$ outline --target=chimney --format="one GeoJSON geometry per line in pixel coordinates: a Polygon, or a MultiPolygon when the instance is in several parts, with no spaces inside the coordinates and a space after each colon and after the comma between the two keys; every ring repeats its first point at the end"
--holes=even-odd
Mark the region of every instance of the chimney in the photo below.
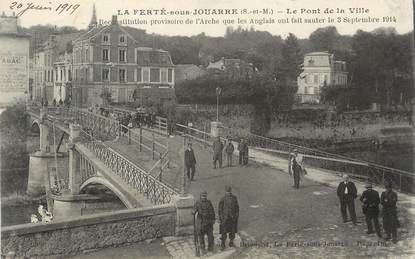
{"type": "Polygon", "coordinates": [[[117,15],[112,15],[111,25],[117,25],[118,24],[117,21],[117,15]]]}

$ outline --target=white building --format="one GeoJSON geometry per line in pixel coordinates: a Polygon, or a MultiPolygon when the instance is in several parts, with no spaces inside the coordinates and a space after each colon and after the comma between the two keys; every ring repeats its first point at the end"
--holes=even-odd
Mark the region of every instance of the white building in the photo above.
{"type": "Polygon", "coordinates": [[[63,102],[67,99],[71,99],[71,95],[70,90],[71,90],[72,72],[72,52],[68,53],[66,50],[64,53],[60,53],[54,64],[55,71],[54,92],[54,99],[58,104],[61,100],[63,102]]]}
{"type": "Polygon", "coordinates": [[[26,101],[29,96],[29,57],[30,35],[24,33],[20,26],[18,16],[7,16],[3,13],[0,17],[0,99],[0,105],[9,105],[21,101],[26,101]]]}
{"type": "Polygon", "coordinates": [[[321,88],[325,85],[347,85],[347,77],[348,73],[346,67],[346,62],[342,61],[334,61],[334,55],[327,52],[313,52],[307,54],[304,56],[303,71],[297,79],[298,89],[297,93],[298,101],[301,103],[320,103],[320,94],[321,88]]]}

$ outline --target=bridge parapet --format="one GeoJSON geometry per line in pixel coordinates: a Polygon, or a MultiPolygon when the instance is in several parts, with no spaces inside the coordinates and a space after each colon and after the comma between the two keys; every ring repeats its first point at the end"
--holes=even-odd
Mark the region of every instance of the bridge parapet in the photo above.
{"type": "Polygon", "coordinates": [[[82,133],[83,137],[90,140],[83,143],[91,152],[111,170],[117,175],[119,176],[134,189],[143,195],[154,204],[164,204],[172,202],[173,196],[177,195],[177,192],[173,189],[160,181],[155,177],[151,175],[143,169],[126,158],[101,141],[97,140],[91,135],[83,131],[82,133]]]}

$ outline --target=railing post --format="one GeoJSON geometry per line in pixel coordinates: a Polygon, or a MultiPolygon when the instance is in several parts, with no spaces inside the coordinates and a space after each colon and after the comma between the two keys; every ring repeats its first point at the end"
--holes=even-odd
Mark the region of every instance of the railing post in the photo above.
{"type": "Polygon", "coordinates": [[[152,134],[152,158],[154,161],[155,157],[155,136],[153,132],[152,134]]]}
{"type": "Polygon", "coordinates": [[[128,128],[128,145],[132,144],[131,143],[131,130],[132,129],[128,128]]]}
{"type": "Polygon", "coordinates": [[[140,127],[139,130],[139,150],[141,153],[142,149],[142,127],[140,127]]]}
{"type": "Polygon", "coordinates": [[[166,156],[167,160],[167,168],[170,168],[169,164],[170,160],[169,155],[170,157],[169,148],[169,139],[167,139],[166,146],[167,151],[165,152],[167,152],[166,156]]]}
{"type": "Polygon", "coordinates": [[[160,155],[160,161],[159,159],[160,163],[160,167],[159,180],[160,181],[162,182],[163,165],[163,158],[161,152],[160,155]]]}

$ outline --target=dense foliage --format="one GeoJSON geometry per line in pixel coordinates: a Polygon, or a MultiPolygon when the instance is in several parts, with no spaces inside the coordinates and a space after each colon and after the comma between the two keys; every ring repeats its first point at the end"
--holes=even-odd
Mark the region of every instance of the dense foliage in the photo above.
{"type": "Polygon", "coordinates": [[[0,127],[1,153],[0,157],[1,161],[1,183],[2,193],[1,191],[2,197],[18,190],[21,191],[27,177],[28,168],[28,163],[26,147],[26,142],[28,134],[28,125],[27,114],[25,111],[25,106],[21,105],[15,105],[8,108],[0,114],[0,127]]]}

